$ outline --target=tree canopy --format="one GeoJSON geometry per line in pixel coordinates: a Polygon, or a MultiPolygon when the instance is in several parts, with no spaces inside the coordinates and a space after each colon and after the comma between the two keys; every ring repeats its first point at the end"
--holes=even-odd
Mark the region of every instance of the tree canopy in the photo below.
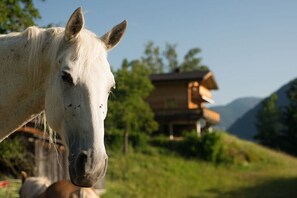
{"type": "Polygon", "coordinates": [[[34,20],[39,18],[41,17],[39,11],[34,7],[33,0],[1,0],[0,3],[0,34],[2,34],[17,31],[21,31],[25,29],[26,27],[31,26],[35,24],[34,20]]]}
{"type": "Polygon", "coordinates": [[[146,65],[148,69],[151,73],[163,73],[164,71],[164,65],[163,60],[160,53],[160,49],[157,45],[156,47],[152,41],[151,41],[147,43],[144,50],[144,54],[141,58],[142,63],[146,64],[146,65]]]}
{"type": "Polygon", "coordinates": [[[256,116],[257,120],[256,125],[258,132],[254,138],[259,140],[261,144],[274,148],[278,148],[279,146],[279,138],[280,138],[283,131],[281,108],[277,106],[277,100],[278,98],[276,94],[272,94],[270,97],[265,100],[262,104],[262,110],[258,112],[256,116]]]}
{"type": "Polygon", "coordinates": [[[288,105],[284,107],[278,107],[276,104],[278,95],[274,94],[263,102],[263,108],[258,112],[257,117],[257,124],[258,132],[255,138],[259,140],[263,144],[272,148],[278,149],[293,155],[297,155],[297,78],[290,83],[290,87],[287,92],[287,97],[289,101],[288,105]]]}
{"type": "Polygon", "coordinates": [[[124,153],[128,152],[127,151],[128,141],[128,135],[132,133],[144,133],[148,134],[156,130],[158,126],[154,119],[154,115],[149,105],[145,100],[153,88],[149,78],[149,73],[147,68],[144,64],[137,60],[128,62],[128,60],[124,60],[121,68],[114,73],[116,80],[116,88],[111,95],[109,102],[109,109],[106,123],[107,131],[111,131],[114,129],[122,130],[125,142],[124,143],[124,153]]]}
{"type": "Polygon", "coordinates": [[[291,82],[291,84],[289,89],[287,92],[287,96],[289,100],[289,104],[284,109],[283,115],[284,119],[283,122],[285,126],[284,132],[285,134],[285,139],[286,143],[284,145],[284,150],[289,153],[292,154],[297,155],[297,79],[296,79],[291,82]]]}
{"type": "Polygon", "coordinates": [[[198,56],[201,52],[201,48],[193,48],[188,51],[184,56],[183,60],[180,64],[178,60],[178,55],[176,49],[178,44],[171,44],[167,43],[164,50],[162,52],[160,47],[156,46],[151,40],[145,46],[144,54],[141,58],[142,63],[146,65],[151,73],[177,72],[185,72],[201,70],[208,70],[208,67],[202,64],[202,58],[198,56]]]}

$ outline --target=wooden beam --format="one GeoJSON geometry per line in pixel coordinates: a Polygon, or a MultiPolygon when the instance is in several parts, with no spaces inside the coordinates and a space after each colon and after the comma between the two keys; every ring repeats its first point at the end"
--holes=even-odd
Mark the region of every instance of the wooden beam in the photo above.
{"type": "Polygon", "coordinates": [[[43,136],[44,134],[44,132],[38,129],[32,127],[24,126],[20,128],[16,131],[29,133],[39,136],[43,136]]]}

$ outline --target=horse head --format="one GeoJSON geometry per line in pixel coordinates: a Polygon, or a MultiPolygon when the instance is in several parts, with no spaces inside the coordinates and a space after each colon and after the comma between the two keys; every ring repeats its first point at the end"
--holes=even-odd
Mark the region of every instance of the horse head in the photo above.
{"type": "Polygon", "coordinates": [[[99,178],[104,176],[107,168],[108,159],[104,144],[104,122],[107,112],[107,101],[110,90],[115,84],[114,78],[107,60],[107,52],[117,45],[125,31],[127,23],[124,21],[116,26],[110,31],[103,36],[99,38],[94,34],[84,28],[84,21],[81,8],[78,8],[70,17],[56,51],[53,55],[52,70],[47,86],[45,100],[45,113],[49,124],[52,129],[58,132],[68,148],[69,152],[69,170],[71,181],[76,185],[84,187],[91,187],[99,178]]]}

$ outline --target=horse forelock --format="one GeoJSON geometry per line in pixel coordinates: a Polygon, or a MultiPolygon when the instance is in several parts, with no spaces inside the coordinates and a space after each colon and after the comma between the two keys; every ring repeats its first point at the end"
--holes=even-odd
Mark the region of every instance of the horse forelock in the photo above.
{"type": "Polygon", "coordinates": [[[69,47],[75,46],[75,52],[72,58],[82,62],[76,65],[84,67],[78,70],[82,71],[87,70],[93,68],[89,68],[87,62],[97,61],[105,64],[99,64],[103,72],[110,72],[110,68],[107,59],[107,52],[106,47],[102,41],[92,32],[86,29],[82,29],[77,38],[74,39],[74,41],[70,41],[72,44],[67,43],[64,38],[65,29],[57,27],[49,28],[46,29],[33,26],[26,29],[22,34],[23,36],[27,37],[28,41],[25,47],[28,45],[29,54],[28,69],[29,73],[33,74],[33,78],[36,78],[36,76],[41,76],[43,71],[38,65],[50,62],[50,66],[53,70],[57,65],[57,59],[62,52],[69,47]],[[49,52],[48,57],[44,54],[46,50],[49,52]],[[48,58],[48,60],[44,60],[44,56],[48,58]]]}

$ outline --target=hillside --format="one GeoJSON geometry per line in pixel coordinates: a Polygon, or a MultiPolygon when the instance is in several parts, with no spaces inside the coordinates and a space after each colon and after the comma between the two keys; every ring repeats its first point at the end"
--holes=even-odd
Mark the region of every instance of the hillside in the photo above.
{"type": "MultiPolygon", "coordinates": [[[[256,115],[258,111],[262,108],[262,101],[255,106],[255,107],[251,109],[247,112],[229,127],[228,130],[230,133],[235,135],[243,139],[252,140],[257,131],[255,124],[256,122],[256,115]]],[[[275,92],[278,96],[278,100],[277,105],[280,106],[284,106],[288,104],[288,100],[286,94],[286,93],[290,86],[291,80],[290,82],[286,84],[280,88],[275,92]]]]}
{"type": "Polygon", "coordinates": [[[221,122],[220,120],[219,128],[226,129],[230,127],[234,122],[249,110],[256,106],[262,99],[261,98],[253,97],[243,97],[245,98],[240,98],[233,101],[226,105],[216,106],[209,108],[219,113],[221,117],[221,122]]]}
{"type": "Polygon", "coordinates": [[[227,134],[222,134],[223,140],[227,150],[239,162],[234,165],[216,165],[194,159],[189,159],[173,154],[171,151],[159,150],[159,148],[152,148],[148,151],[140,153],[130,153],[127,157],[117,153],[111,153],[106,182],[107,192],[102,198],[127,197],[163,197],[161,198],[172,197],[180,198],[187,197],[289,197],[297,197],[297,188],[295,187],[297,183],[297,160],[287,155],[273,151],[250,142],[240,140],[227,134]]]}
{"type": "MultiPolygon", "coordinates": [[[[131,149],[129,155],[123,156],[120,150],[109,150],[109,165],[106,177],[106,193],[101,197],[106,198],[136,197],[149,198],[154,197],[159,198],[194,198],[203,197],[208,198],[217,197],[221,198],[238,197],[248,198],[261,197],[297,197],[297,190],[296,186],[297,182],[297,159],[282,153],[276,152],[258,145],[254,143],[242,140],[225,133],[220,133],[225,150],[229,156],[233,156],[234,160],[234,164],[224,164],[216,165],[212,163],[188,158],[178,155],[170,148],[162,148],[154,146],[149,146],[145,149],[137,151],[131,149]]],[[[10,180],[13,185],[8,189],[0,188],[0,197],[18,197],[18,191],[21,181],[10,180]]]]}

